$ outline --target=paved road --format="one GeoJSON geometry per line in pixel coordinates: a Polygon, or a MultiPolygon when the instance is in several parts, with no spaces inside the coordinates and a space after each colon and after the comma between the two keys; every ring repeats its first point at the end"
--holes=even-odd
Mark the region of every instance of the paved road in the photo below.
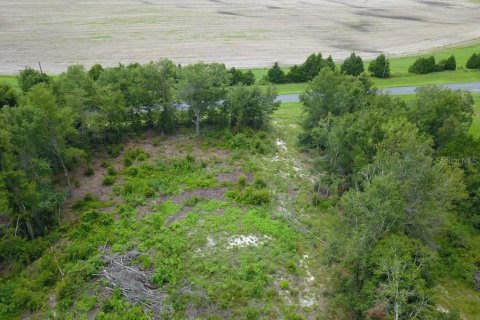
{"type": "MultiPolygon", "coordinates": [[[[480,93],[480,82],[473,82],[469,83],[465,83],[445,84],[441,85],[452,90],[464,90],[469,91],[475,93],[480,93]]],[[[420,86],[411,86],[407,87],[402,87],[388,88],[380,89],[384,92],[388,94],[396,95],[415,94],[416,89],[420,86]]],[[[285,94],[283,95],[278,95],[277,100],[283,103],[298,102],[300,101],[299,94],[285,94]]]]}

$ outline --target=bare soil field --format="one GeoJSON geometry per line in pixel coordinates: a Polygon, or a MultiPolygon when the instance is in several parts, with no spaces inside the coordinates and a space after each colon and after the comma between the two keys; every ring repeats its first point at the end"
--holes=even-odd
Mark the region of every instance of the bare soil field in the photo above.
{"type": "Polygon", "coordinates": [[[353,50],[368,59],[382,52],[391,56],[409,54],[450,45],[468,42],[480,38],[480,5],[466,0],[241,0],[94,0],[87,1],[65,0],[0,0],[0,73],[7,74],[15,73],[27,65],[36,66],[40,60],[45,72],[56,73],[63,71],[69,64],[80,63],[88,66],[95,63],[110,66],[118,63],[145,62],[165,57],[183,64],[201,61],[207,62],[222,61],[228,66],[247,67],[258,67],[270,65],[275,61],[287,65],[301,62],[311,52],[321,51],[332,56],[337,60],[342,59],[353,50]]]}

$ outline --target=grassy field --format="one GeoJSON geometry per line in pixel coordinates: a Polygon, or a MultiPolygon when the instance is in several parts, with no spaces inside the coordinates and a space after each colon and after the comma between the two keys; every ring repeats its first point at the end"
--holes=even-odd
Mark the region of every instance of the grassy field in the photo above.
{"type": "MultiPolygon", "coordinates": [[[[451,48],[435,51],[431,53],[390,59],[392,77],[389,79],[373,79],[376,87],[381,88],[407,86],[413,86],[431,84],[437,84],[456,83],[480,81],[480,70],[469,70],[465,68],[466,62],[473,53],[480,53],[480,44],[470,45],[470,46],[451,48]],[[417,58],[427,56],[434,55],[437,61],[447,58],[452,54],[456,56],[458,70],[454,71],[449,71],[433,73],[422,75],[417,75],[408,73],[408,68],[417,58]]],[[[298,84],[285,84],[277,85],[278,94],[302,93],[306,86],[305,82],[298,84]]],[[[262,81],[260,80],[267,75],[268,68],[251,69],[256,77],[257,81],[262,81]]],[[[289,67],[283,67],[284,73],[288,73],[289,67]]],[[[365,66],[368,68],[368,61],[365,66]]]]}
{"type": "Polygon", "coordinates": [[[16,87],[17,85],[18,87],[17,77],[13,75],[0,75],[0,83],[7,83],[16,87]]]}

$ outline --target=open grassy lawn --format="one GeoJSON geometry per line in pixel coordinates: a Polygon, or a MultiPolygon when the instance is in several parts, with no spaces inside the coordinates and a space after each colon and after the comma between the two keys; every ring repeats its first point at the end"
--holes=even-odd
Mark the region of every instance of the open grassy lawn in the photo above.
{"type": "MultiPolygon", "coordinates": [[[[473,45],[439,50],[431,53],[390,59],[392,77],[388,79],[378,79],[374,78],[374,84],[379,88],[407,86],[414,86],[430,84],[439,84],[456,83],[480,81],[480,70],[470,70],[465,68],[466,62],[473,53],[480,53],[480,43],[473,45]],[[412,74],[408,73],[408,68],[417,58],[434,55],[437,61],[448,58],[451,54],[455,55],[458,69],[454,71],[439,72],[422,75],[412,74]]],[[[304,91],[307,84],[303,83],[297,84],[285,84],[277,85],[278,94],[300,93],[304,91]]],[[[268,68],[260,68],[256,69],[251,69],[255,75],[258,83],[268,72],[268,68]]],[[[284,73],[288,73],[289,67],[283,67],[284,73]]],[[[368,61],[364,65],[368,70],[368,61]]]]}
{"type": "Polygon", "coordinates": [[[474,111],[474,116],[472,125],[470,129],[470,133],[474,136],[478,138],[480,138],[480,94],[473,94],[475,100],[474,111]]]}
{"type": "Polygon", "coordinates": [[[13,75],[0,75],[0,83],[7,83],[13,86],[18,86],[18,84],[17,77],[13,75]]]}

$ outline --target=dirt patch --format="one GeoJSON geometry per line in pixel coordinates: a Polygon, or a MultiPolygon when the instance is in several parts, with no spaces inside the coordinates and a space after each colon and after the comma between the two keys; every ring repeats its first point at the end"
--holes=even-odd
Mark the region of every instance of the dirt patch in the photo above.
{"type": "Polygon", "coordinates": [[[253,174],[251,173],[245,173],[241,170],[237,170],[231,173],[224,173],[218,174],[216,178],[218,182],[237,182],[239,178],[239,177],[244,176],[246,177],[246,182],[250,182],[253,181],[253,174]]]}
{"type": "Polygon", "coordinates": [[[174,215],[167,217],[165,223],[167,226],[171,224],[176,221],[185,219],[186,216],[192,211],[192,207],[187,206],[183,208],[182,209],[179,213],[178,213],[174,215]]]}
{"type": "Polygon", "coordinates": [[[179,204],[184,202],[185,201],[194,197],[196,197],[200,199],[215,199],[219,200],[223,199],[227,190],[226,186],[221,188],[214,188],[200,189],[189,191],[187,191],[177,196],[172,197],[171,199],[174,203],[179,204]]]}
{"type": "Polygon", "coordinates": [[[104,277],[108,280],[110,291],[117,287],[120,289],[125,298],[132,303],[141,305],[146,309],[154,313],[156,319],[159,319],[161,314],[166,310],[163,304],[166,294],[158,289],[154,284],[150,282],[153,272],[148,270],[141,270],[131,265],[132,261],[137,258],[141,253],[133,251],[123,255],[114,255],[116,254],[104,255],[102,258],[106,265],[102,273],[104,277]]]}

